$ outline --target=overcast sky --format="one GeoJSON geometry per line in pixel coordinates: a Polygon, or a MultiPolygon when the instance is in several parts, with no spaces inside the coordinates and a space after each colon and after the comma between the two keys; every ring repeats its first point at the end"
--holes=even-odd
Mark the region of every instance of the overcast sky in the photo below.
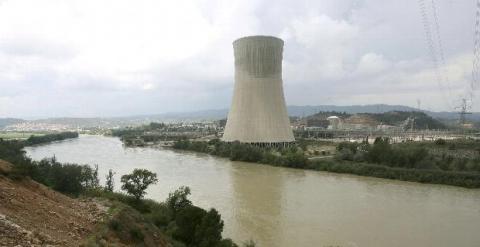
{"type": "MultiPolygon", "coordinates": [[[[435,70],[428,48],[418,0],[213,0],[131,0],[77,0],[0,0],[0,117],[115,116],[225,108],[229,107],[233,91],[233,55],[232,42],[239,37],[258,34],[278,36],[285,41],[284,56],[284,88],[288,105],[311,105],[334,104],[340,105],[385,103],[417,106],[418,99],[422,108],[433,110],[451,110],[458,102],[471,79],[475,5],[475,0],[435,0],[440,36],[436,35],[431,0],[425,0],[426,12],[439,65],[435,70]],[[442,43],[444,60],[438,47],[439,39],[442,43]]],[[[480,112],[480,96],[473,109],[480,112]]]]}

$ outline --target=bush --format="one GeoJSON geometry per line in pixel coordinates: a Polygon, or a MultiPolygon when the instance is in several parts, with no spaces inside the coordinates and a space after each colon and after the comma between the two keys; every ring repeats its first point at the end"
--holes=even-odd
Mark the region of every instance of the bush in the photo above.
{"type": "Polygon", "coordinates": [[[338,144],[336,148],[338,150],[336,151],[348,150],[351,152],[349,153],[355,154],[357,151],[359,147],[359,144],[355,142],[342,142],[338,144]]]}
{"type": "Polygon", "coordinates": [[[137,228],[134,228],[130,229],[130,235],[133,240],[139,242],[143,242],[144,238],[144,235],[141,229],[137,228]]]}
{"type": "Polygon", "coordinates": [[[440,138],[438,139],[437,139],[433,142],[437,145],[445,145],[446,143],[446,141],[444,139],[440,138]]]}
{"type": "Polygon", "coordinates": [[[235,142],[231,144],[230,149],[230,156],[229,156],[232,161],[239,161],[254,162],[258,162],[262,159],[263,155],[263,151],[261,148],[250,145],[248,145],[242,144],[238,142],[235,142]]]}
{"type": "Polygon", "coordinates": [[[119,221],[115,219],[113,219],[109,221],[108,225],[112,230],[116,231],[120,231],[121,227],[121,225],[119,221]]]}
{"type": "Polygon", "coordinates": [[[341,149],[336,153],[335,158],[338,160],[347,160],[352,161],[354,159],[354,155],[356,155],[350,150],[352,149],[348,149],[344,148],[345,149],[341,149]]]}
{"type": "Polygon", "coordinates": [[[298,168],[304,168],[307,166],[308,162],[308,160],[303,153],[295,152],[293,153],[288,153],[283,157],[284,163],[287,167],[298,168]]]}

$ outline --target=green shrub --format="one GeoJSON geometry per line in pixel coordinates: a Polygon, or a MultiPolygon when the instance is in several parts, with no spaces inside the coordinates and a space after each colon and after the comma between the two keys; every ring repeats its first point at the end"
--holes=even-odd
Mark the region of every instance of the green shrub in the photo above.
{"type": "Polygon", "coordinates": [[[134,241],[140,242],[143,242],[144,239],[144,235],[141,229],[136,227],[131,229],[130,230],[129,232],[131,237],[134,241]]]}
{"type": "Polygon", "coordinates": [[[282,157],[284,161],[284,165],[294,168],[304,168],[307,166],[308,162],[308,160],[303,153],[295,152],[293,153],[288,153],[283,157],[282,157]]]}
{"type": "Polygon", "coordinates": [[[108,225],[110,228],[111,229],[115,231],[120,231],[121,229],[121,225],[119,221],[115,219],[113,219],[109,221],[108,225]]]}
{"type": "Polygon", "coordinates": [[[444,139],[440,138],[438,139],[437,139],[433,142],[437,145],[445,145],[446,143],[446,141],[444,139]]]}

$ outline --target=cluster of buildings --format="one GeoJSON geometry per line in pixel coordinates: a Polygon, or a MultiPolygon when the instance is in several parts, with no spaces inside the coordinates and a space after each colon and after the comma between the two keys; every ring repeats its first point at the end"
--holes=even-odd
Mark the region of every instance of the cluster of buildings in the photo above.
{"type": "Polygon", "coordinates": [[[66,131],[70,131],[74,130],[69,125],[59,124],[49,123],[39,122],[28,121],[20,123],[19,123],[6,126],[3,130],[6,131],[27,132],[37,132],[48,131],[57,132],[66,131]]]}

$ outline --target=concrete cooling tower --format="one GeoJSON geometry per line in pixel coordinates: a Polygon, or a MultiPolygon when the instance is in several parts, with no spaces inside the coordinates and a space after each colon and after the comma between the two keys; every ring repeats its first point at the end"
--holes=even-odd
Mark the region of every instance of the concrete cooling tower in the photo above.
{"type": "Polygon", "coordinates": [[[251,36],[238,39],[233,43],[235,62],[235,81],[233,98],[224,133],[223,140],[227,142],[239,141],[243,143],[264,144],[283,144],[295,141],[286,108],[283,90],[282,72],[283,40],[275,37],[263,36],[251,36]]]}

